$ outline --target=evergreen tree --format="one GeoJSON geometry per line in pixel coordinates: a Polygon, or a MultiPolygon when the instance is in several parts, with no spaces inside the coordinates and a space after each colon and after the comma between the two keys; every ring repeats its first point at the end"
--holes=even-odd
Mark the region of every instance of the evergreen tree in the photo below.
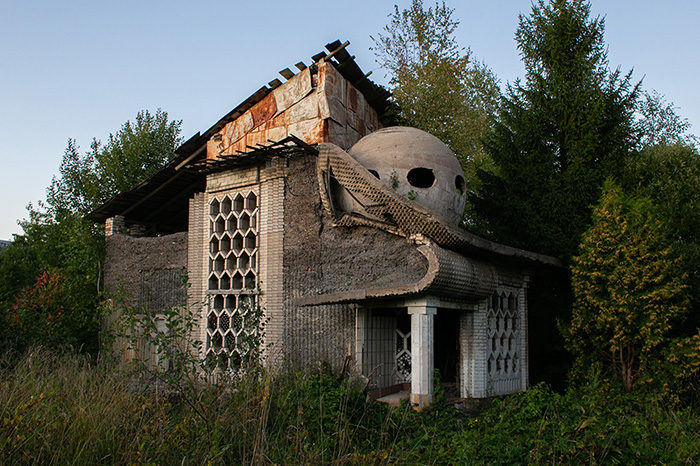
{"type": "MultiPolygon", "coordinates": [[[[682,258],[685,269],[689,275],[693,307],[696,311],[700,311],[700,155],[695,147],[679,142],[672,144],[661,143],[643,148],[637,157],[630,160],[621,183],[625,191],[650,198],[659,208],[659,215],[664,222],[669,236],[674,242],[674,252],[682,258]]],[[[700,312],[693,312],[695,317],[692,329],[700,327],[700,312]]],[[[677,140],[678,134],[665,133],[670,140],[677,140]]]]}
{"type": "Polygon", "coordinates": [[[666,236],[666,226],[658,219],[652,202],[647,198],[637,198],[625,195],[619,187],[610,182],[605,186],[602,198],[593,215],[593,225],[583,236],[579,255],[573,258],[572,285],[575,297],[571,323],[565,334],[576,363],[574,373],[581,375],[591,363],[598,363],[619,376],[626,390],[630,391],[636,380],[643,374],[648,382],[655,377],[649,371],[663,356],[663,350],[670,345],[673,327],[688,311],[687,275],[683,271],[681,260],[672,251],[673,242],[666,236]]]}
{"type": "Polygon", "coordinates": [[[619,70],[609,71],[603,37],[605,20],[598,18],[590,19],[590,4],[580,0],[553,0],[547,4],[541,0],[533,6],[530,16],[520,16],[516,39],[526,70],[526,80],[509,86],[503,99],[497,123],[485,140],[485,147],[496,167],[494,174],[481,170],[477,173],[482,185],[473,201],[482,232],[502,242],[566,258],[575,252],[581,234],[590,223],[590,209],[599,197],[602,184],[607,177],[619,174],[633,145],[632,118],[637,89],[630,84],[630,73],[622,77],[619,70]]]}
{"type": "Polygon", "coordinates": [[[375,40],[375,52],[379,64],[389,72],[392,97],[399,109],[398,123],[423,129],[441,139],[456,153],[464,171],[468,191],[474,191],[477,182],[475,173],[477,168],[490,169],[490,160],[483,150],[481,140],[489,129],[497,107],[500,94],[495,75],[489,68],[473,59],[471,51],[460,47],[457,43],[454,34],[459,23],[452,18],[453,11],[443,3],[425,9],[422,0],[413,0],[409,8],[402,10],[395,6],[389,23],[375,40]]]}

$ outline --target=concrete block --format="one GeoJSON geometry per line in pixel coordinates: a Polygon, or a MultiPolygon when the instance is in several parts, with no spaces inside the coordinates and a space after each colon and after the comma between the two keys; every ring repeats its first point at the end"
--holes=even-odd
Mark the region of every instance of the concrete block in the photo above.
{"type": "Polygon", "coordinates": [[[324,142],[325,124],[323,120],[306,120],[291,124],[288,127],[288,133],[296,136],[309,144],[314,144],[324,142]]]}
{"type": "Polygon", "coordinates": [[[310,70],[311,69],[307,68],[292,78],[281,86],[272,91],[276,105],[277,112],[280,113],[295,105],[313,91],[310,70]]]}
{"type": "Polygon", "coordinates": [[[326,120],[327,128],[327,135],[326,142],[330,142],[335,144],[345,150],[349,147],[346,128],[332,119],[326,120]]]}
{"type": "Polygon", "coordinates": [[[318,95],[314,93],[311,93],[303,99],[299,101],[287,109],[284,113],[279,115],[284,117],[286,123],[291,124],[306,120],[320,119],[318,95]]]}
{"type": "Polygon", "coordinates": [[[347,121],[347,111],[345,107],[342,102],[338,99],[334,97],[327,97],[327,101],[329,112],[329,118],[333,120],[340,125],[344,127],[347,121]]]}

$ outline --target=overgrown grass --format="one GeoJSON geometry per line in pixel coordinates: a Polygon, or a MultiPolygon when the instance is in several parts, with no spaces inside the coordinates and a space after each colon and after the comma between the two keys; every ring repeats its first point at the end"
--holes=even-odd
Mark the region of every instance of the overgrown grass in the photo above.
{"type": "Polygon", "coordinates": [[[588,386],[559,395],[542,386],[493,402],[479,417],[470,417],[440,403],[418,414],[406,406],[394,410],[375,402],[366,403],[363,393],[325,369],[306,375],[294,373],[199,388],[196,393],[175,395],[158,389],[136,390],[132,375],[118,371],[105,362],[69,353],[61,355],[36,348],[11,364],[7,357],[0,371],[0,463],[94,464],[98,463],[201,464],[209,463],[356,464],[407,463],[433,464],[496,463],[696,463],[700,461],[700,419],[691,408],[674,408],[618,394],[593,380],[588,386]]]}

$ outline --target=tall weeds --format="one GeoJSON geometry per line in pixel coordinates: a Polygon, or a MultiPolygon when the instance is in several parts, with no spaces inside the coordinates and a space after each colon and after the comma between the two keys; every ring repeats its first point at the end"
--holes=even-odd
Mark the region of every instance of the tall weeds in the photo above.
{"type": "Polygon", "coordinates": [[[496,400],[478,417],[471,417],[441,403],[418,414],[406,406],[392,409],[375,402],[366,402],[363,392],[325,367],[305,374],[293,371],[274,375],[262,372],[257,376],[197,386],[193,394],[166,389],[159,385],[144,386],[134,374],[99,359],[35,348],[10,364],[8,355],[0,366],[0,464],[232,464],[365,464],[408,463],[427,464],[656,462],[690,464],[700,462],[700,417],[690,408],[670,407],[621,394],[595,381],[561,396],[540,385],[523,393],[496,400]],[[188,395],[197,397],[196,407],[185,399],[188,395]]]}

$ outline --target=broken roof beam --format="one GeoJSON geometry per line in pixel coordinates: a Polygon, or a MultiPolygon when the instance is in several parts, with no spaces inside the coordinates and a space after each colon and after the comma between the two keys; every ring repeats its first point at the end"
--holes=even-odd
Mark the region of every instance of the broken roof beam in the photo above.
{"type": "Polygon", "coordinates": [[[274,79],[268,83],[268,85],[271,89],[275,89],[283,84],[282,83],[279,79],[274,79]]]}
{"type": "Polygon", "coordinates": [[[326,49],[330,52],[340,47],[341,45],[341,43],[339,39],[336,39],[336,40],[332,42],[325,45],[326,49]]]}
{"type": "Polygon", "coordinates": [[[369,71],[359,80],[351,84],[356,87],[363,81],[369,77],[373,72],[374,71],[369,71]]]}
{"type": "Polygon", "coordinates": [[[341,62],[339,61],[338,65],[335,66],[339,69],[350,64],[354,64],[357,66],[353,59],[357,58],[353,55],[352,56],[348,55],[349,57],[349,59],[341,62]]]}
{"type": "Polygon", "coordinates": [[[335,56],[336,60],[340,63],[342,63],[355,58],[354,56],[350,56],[348,52],[344,49],[350,44],[349,40],[341,44],[339,40],[336,40],[335,42],[325,45],[329,53],[324,59],[326,60],[330,58],[335,56]]]}
{"type": "Polygon", "coordinates": [[[287,81],[296,75],[288,68],[286,68],[280,71],[279,70],[279,74],[283,76],[287,81]]]}
{"type": "Polygon", "coordinates": [[[321,51],[321,52],[311,57],[314,63],[316,63],[318,62],[327,56],[325,52],[321,51]]]}

